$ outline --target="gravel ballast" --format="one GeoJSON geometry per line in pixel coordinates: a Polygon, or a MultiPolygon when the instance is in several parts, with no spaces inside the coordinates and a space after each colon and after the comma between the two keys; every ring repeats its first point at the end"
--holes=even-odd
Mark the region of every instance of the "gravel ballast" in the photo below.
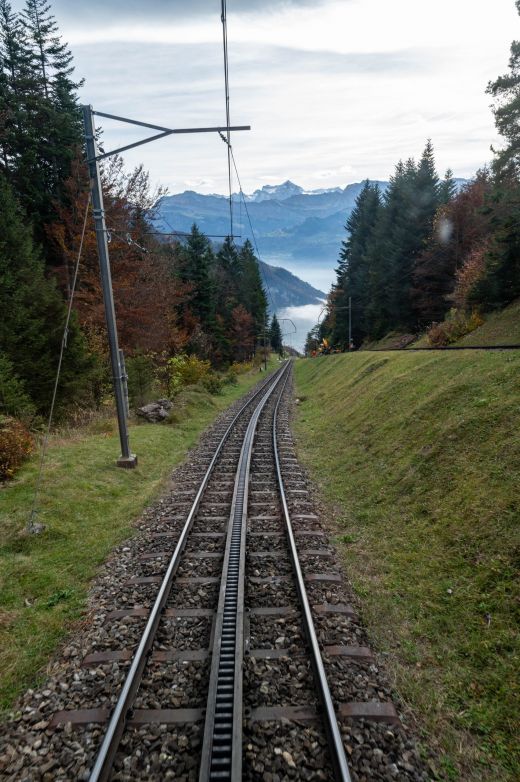
{"type": "MultiPolygon", "coordinates": [[[[135,650],[147,617],[139,609],[151,608],[159,583],[139,581],[163,575],[212,452],[242,400],[223,414],[172,476],[172,488],[136,521],[136,535],[115,549],[92,586],[84,622],[55,655],[43,687],[25,692],[3,729],[0,744],[0,780],[23,782],[64,782],[87,779],[104,732],[104,725],[50,724],[54,714],[64,709],[113,708],[129,666],[129,658],[85,663],[86,655],[135,650]],[[130,610],[134,613],[112,616],[113,612],[130,610]]],[[[260,418],[251,465],[246,572],[246,653],[244,665],[244,708],[243,779],[275,782],[288,779],[333,780],[326,735],[319,717],[319,706],[287,544],[273,464],[271,435],[274,400],[260,418]],[[268,720],[255,717],[255,709],[306,706],[311,711],[302,720],[287,718],[268,720]],[[278,614],[271,609],[291,609],[278,614]]],[[[179,780],[193,782],[198,779],[199,755],[202,741],[214,616],[166,614],[160,625],[157,640],[134,705],[136,709],[199,709],[200,717],[177,723],[150,722],[130,725],[123,737],[113,772],[113,780],[179,780]],[[172,652],[192,654],[192,659],[158,659],[172,652]]],[[[394,703],[398,714],[402,711],[376,655],[357,660],[330,652],[331,645],[368,647],[368,636],[354,610],[344,613],[330,613],[325,605],[350,606],[356,602],[327,534],[307,476],[296,460],[290,427],[291,391],[289,382],[279,413],[279,448],[282,471],[304,576],[333,574],[336,581],[308,580],[308,595],[311,606],[326,607],[312,612],[334,703],[394,703]]],[[[219,577],[241,440],[240,432],[231,436],[218,463],[194,523],[166,609],[214,612],[218,601],[219,577]]],[[[413,732],[401,715],[401,720],[385,723],[367,719],[340,717],[340,727],[353,782],[389,781],[424,782],[434,778],[413,732]]]]}

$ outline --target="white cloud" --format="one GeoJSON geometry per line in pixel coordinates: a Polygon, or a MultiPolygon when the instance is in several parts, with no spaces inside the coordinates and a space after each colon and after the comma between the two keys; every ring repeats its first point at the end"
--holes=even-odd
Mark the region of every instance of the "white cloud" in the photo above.
{"type": "MultiPolygon", "coordinates": [[[[492,14],[487,2],[480,0],[437,0],[435,7],[423,0],[365,0],[340,1],[297,8],[286,4],[273,5],[254,13],[237,13],[241,8],[228,4],[228,27],[231,46],[234,40],[249,44],[288,47],[310,51],[329,51],[346,54],[392,52],[411,47],[422,48],[456,46],[469,39],[477,48],[484,44],[487,50],[497,42],[502,42],[504,31],[509,31],[516,18],[512,0],[495,0],[492,14]]],[[[71,44],[111,42],[136,42],[158,44],[220,43],[221,37],[219,9],[200,17],[184,18],[175,13],[173,6],[170,15],[151,13],[145,23],[140,16],[116,15],[110,20],[110,2],[106,2],[103,13],[89,25],[81,24],[81,8],[76,16],[80,24],[69,18],[67,35],[71,44]]]]}
{"type": "MultiPolygon", "coordinates": [[[[489,144],[497,142],[485,87],[488,81],[506,70],[510,42],[518,20],[512,0],[495,0],[492,8],[481,0],[438,0],[434,6],[422,0],[359,0],[301,4],[273,3],[261,13],[243,13],[243,3],[228,1],[232,122],[251,123],[252,133],[235,134],[233,141],[244,189],[251,191],[263,184],[291,179],[306,188],[336,186],[367,177],[387,179],[399,157],[418,156],[428,136],[434,141],[439,169],[452,167],[458,176],[469,176],[490,158],[489,144]]],[[[224,114],[220,14],[188,15],[186,4],[149,2],[147,18],[142,15],[142,4],[135,3],[119,14],[120,4],[107,0],[98,16],[85,17],[92,4],[68,3],[63,8],[73,8],[61,26],[74,52],[78,75],[87,77],[82,98],[102,110],[178,127],[222,123],[224,114]]],[[[178,137],[142,147],[126,155],[129,164],[144,162],[154,179],[174,190],[189,186],[208,192],[226,192],[226,149],[218,137],[178,137]]],[[[139,136],[135,129],[104,123],[106,147],[119,145],[139,136]]]]}
{"type": "Polygon", "coordinates": [[[207,178],[198,178],[196,179],[190,179],[184,180],[185,187],[192,189],[211,189],[214,185],[214,180],[207,178]]]}

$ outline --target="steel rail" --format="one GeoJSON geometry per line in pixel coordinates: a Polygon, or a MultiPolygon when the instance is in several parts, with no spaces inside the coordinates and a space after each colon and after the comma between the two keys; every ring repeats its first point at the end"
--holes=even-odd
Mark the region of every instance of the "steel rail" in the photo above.
{"type": "Polygon", "coordinates": [[[268,389],[254,411],[245,434],[236,476],[227,536],[215,629],[199,778],[199,782],[222,780],[229,782],[240,782],[242,778],[242,727],[243,717],[242,694],[243,689],[244,615],[244,583],[247,524],[248,487],[251,457],[258,420],[266,403],[284,376],[288,376],[290,362],[286,362],[276,380],[268,389]]]}
{"type": "Polygon", "coordinates": [[[116,704],[113,709],[105,735],[89,777],[89,782],[107,782],[120,741],[126,726],[127,718],[140,685],[142,676],[172,585],[186,542],[205,490],[218,458],[237,421],[246,409],[270,385],[275,386],[287,367],[282,367],[266,379],[254,394],[239,410],[230,423],[219,443],[203,478],[170,561],[153,606],[116,704]]]}
{"type": "Polygon", "coordinates": [[[482,346],[466,345],[454,345],[434,347],[384,348],[375,348],[358,351],[361,352],[417,352],[421,351],[426,352],[436,352],[440,351],[447,352],[453,351],[474,350],[491,351],[514,350],[520,349],[520,344],[501,344],[499,345],[482,346]]]}
{"type": "Polygon", "coordinates": [[[323,715],[334,767],[335,778],[342,782],[352,782],[347,762],[342,739],[325,671],[301,568],[291,520],[285,494],[277,443],[277,417],[280,404],[289,375],[287,375],[275,407],[272,430],[274,455],[278,486],[285,520],[291,560],[296,580],[297,590],[301,605],[305,632],[311,651],[311,662],[323,710],[323,715]]]}

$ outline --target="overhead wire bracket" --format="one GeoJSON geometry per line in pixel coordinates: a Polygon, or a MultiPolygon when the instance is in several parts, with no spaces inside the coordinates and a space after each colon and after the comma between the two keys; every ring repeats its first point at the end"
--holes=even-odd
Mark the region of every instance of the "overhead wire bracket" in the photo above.
{"type": "Polygon", "coordinates": [[[181,128],[173,129],[158,125],[144,122],[99,111],[92,110],[92,114],[109,119],[125,123],[160,131],[159,133],[140,140],[127,145],[122,146],[108,152],[102,152],[96,156],[93,160],[98,161],[114,155],[165,137],[171,135],[175,135],[199,133],[218,133],[222,135],[223,132],[251,130],[251,126],[247,125],[233,126],[225,126],[190,128],[181,128]]]}

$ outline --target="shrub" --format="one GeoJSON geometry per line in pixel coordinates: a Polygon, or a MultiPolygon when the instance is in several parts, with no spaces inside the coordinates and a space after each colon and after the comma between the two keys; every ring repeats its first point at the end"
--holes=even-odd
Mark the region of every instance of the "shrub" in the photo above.
{"type": "Polygon", "coordinates": [[[477,312],[473,312],[469,315],[461,310],[451,309],[447,317],[442,323],[434,323],[427,333],[428,340],[429,344],[435,347],[443,347],[456,342],[464,336],[482,325],[483,320],[477,312]]]}
{"type": "Polygon", "coordinates": [[[224,383],[224,379],[215,373],[211,373],[201,380],[204,387],[210,394],[216,395],[221,394],[224,383]]]}
{"type": "Polygon", "coordinates": [[[187,386],[194,385],[199,382],[203,383],[206,378],[213,374],[211,370],[211,366],[209,361],[200,359],[195,356],[189,356],[185,354],[180,354],[167,361],[168,371],[168,387],[170,395],[174,396],[181,390],[187,386]]]}
{"type": "Polygon", "coordinates": [[[234,374],[237,376],[245,373],[251,371],[254,367],[253,361],[246,361],[242,362],[233,362],[229,368],[229,372],[234,374]]]}
{"type": "Polygon", "coordinates": [[[34,440],[32,436],[25,426],[19,420],[5,416],[0,416],[0,480],[5,480],[13,477],[16,471],[34,450],[34,440]]]}
{"type": "Polygon", "coordinates": [[[35,409],[33,404],[25,390],[24,384],[14,373],[12,362],[4,355],[0,353],[0,415],[12,415],[30,419],[35,414],[35,409]]]}
{"type": "Polygon", "coordinates": [[[485,275],[486,265],[486,257],[488,250],[487,244],[481,244],[476,247],[467,255],[461,268],[456,271],[456,280],[454,290],[450,298],[456,306],[462,309],[467,308],[472,293],[477,285],[485,275]]]}
{"type": "Polygon", "coordinates": [[[224,385],[237,385],[238,383],[238,379],[237,374],[230,370],[222,377],[222,381],[224,385]]]}
{"type": "Polygon", "coordinates": [[[271,354],[269,347],[266,351],[262,346],[257,352],[254,357],[253,362],[253,367],[251,368],[259,369],[262,371],[266,356],[268,361],[271,354]]]}

